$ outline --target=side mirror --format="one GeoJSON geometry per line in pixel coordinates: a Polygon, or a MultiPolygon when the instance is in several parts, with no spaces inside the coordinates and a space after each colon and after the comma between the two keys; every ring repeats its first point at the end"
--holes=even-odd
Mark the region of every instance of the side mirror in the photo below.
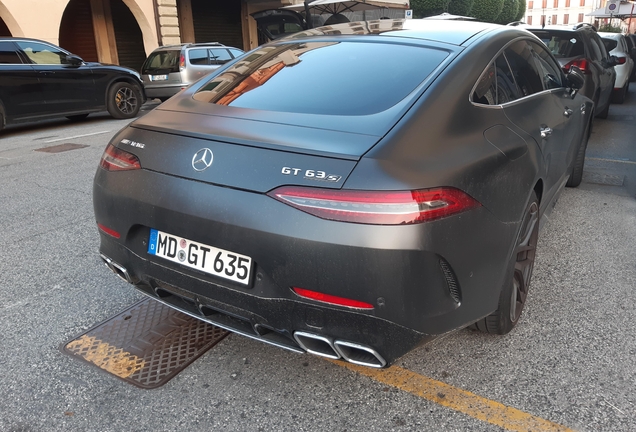
{"type": "Polygon", "coordinates": [[[607,61],[605,63],[606,67],[613,67],[619,64],[619,61],[617,57],[613,55],[611,55],[607,61]]]}
{"type": "Polygon", "coordinates": [[[80,66],[84,63],[82,58],[78,56],[73,54],[70,54],[66,56],[65,60],[65,64],[75,67],[79,67],[80,66]]]}
{"type": "Polygon", "coordinates": [[[571,89],[571,97],[574,98],[577,92],[584,86],[585,80],[584,76],[581,70],[576,66],[572,66],[569,71],[567,75],[567,80],[569,85],[571,89]]]}

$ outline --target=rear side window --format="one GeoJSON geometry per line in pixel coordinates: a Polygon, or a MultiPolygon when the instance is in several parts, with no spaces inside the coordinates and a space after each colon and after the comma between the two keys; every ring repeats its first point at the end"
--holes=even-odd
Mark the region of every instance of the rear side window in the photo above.
{"type": "Polygon", "coordinates": [[[506,58],[504,54],[500,54],[494,62],[489,65],[480,78],[474,90],[472,97],[473,102],[484,105],[496,105],[508,103],[519,98],[520,93],[506,58]]]}
{"type": "Polygon", "coordinates": [[[150,54],[150,55],[144,63],[142,67],[142,74],[155,74],[179,72],[180,50],[162,50],[160,51],[156,51],[150,54]]]}
{"type": "Polygon", "coordinates": [[[591,50],[593,54],[593,60],[599,61],[603,60],[607,58],[607,54],[604,46],[600,38],[596,34],[592,34],[590,37],[590,42],[591,50]]]}
{"type": "Polygon", "coordinates": [[[188,53],[190,64],[195,65],[208,65],[208,54],[207,49],[191,49],[188,53]]]}
{"type": "Polygon", "coordinates": [[[230,48],[229,50],[234,58],[236,58],[244,54],[244,51],[238,49],[230,48]]]}
{"type": "Polygon", "coordinates": [[[210,60],[210,64],[215,65],[221,65],[226,63],[232,59],[227,49],[221,48],[214,48],[209,50],[210,60]]]}
{"type": "Polygon", "coordinates": [[[557,58],[569,58],[583,56],[585,55],[585,51],[583,43],[579,35],[574,32],[558,31],[549,31],[533,30],[532,33],[533,33],[542,40],[552,54],[557,58]]]}
{"type": "Polygon", "coordinates": [[[505,55],[522,97],[543,91],[543,78],[536,65],[534,59],[534,53],[529,44],[525,41],[521,40],[512,44],[504,50],[505,55]]]}
{"type": "Polygon", "coordinates": [[[334,115],[368,115],[383,111],[397,104],[429,76],[449,55],[448,51],[434,48],[382,43],[348,42],[313,42],[309,43],[290,43],[262,48],[210,80],[194,96],[195,100],[222,105],[268,111],[334,115]]]}
{"type": "Polygon", "coordinates": [[[0,64],[23,64],[19,56],[15,50],[15,46],[10,42],[0,42],[0,64]]]}
{"type": "Polygon", "coordinates": [[[602,38],[603,43],[607,51],[611,51],[616,48],[618,44],[616,40],[608,38],[602,38]]]}

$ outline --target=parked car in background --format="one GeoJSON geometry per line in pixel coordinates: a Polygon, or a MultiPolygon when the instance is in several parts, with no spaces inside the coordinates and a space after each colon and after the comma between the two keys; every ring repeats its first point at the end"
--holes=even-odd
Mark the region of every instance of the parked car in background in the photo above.
{"type": "Polygon", "coordinates": [[[571,66],[576,66],[584,73],[585,83],[580,92],[595,102],[595,115],[600,118],[607,118],[616,79],[616,72],[614,68],[616,61],[610,57],[594,26],[585,23],[572,26],[548,26],[542,27],[522,26],[540,38],[558,61],[567,74],[571,66]]]}
{"type": "Polygon", "coordinates": [[[233,59],[243,55],[244,51],[237,48],[225,46],[219,43],[193,43],[159,47],[150,54],[143,64],[141,71],[143,83],[148,98],[157,98],[164,101],[207,74],[233,59]]]}
{"type": "Polygon", "coordinates": [[[617,64],[614,66],[616,73],[616,78],[612,102],[620,104],[623,103],[627,95],[630,81],[634,68],[634,64],[628,44],[625,37],[621,34],[617,33],[610,33],[600,32],[599,34],[606,48],[610,55],[616,57],[617,64]]]}
{"type": "Polygon", "coordinates": [[[635,81],[636,79],[636,35],[631,34],[627,34],[623,36],[625,36],[625,40],[627,44],[630,55],[630,56],[634,62],[635,67],[633,68],[631,78],[630,76],[630,81],[635,81]]]}
{"type": "Polygon", "coordinates": [[[142,82],[138,73],[130,68],[83,61],[81,58],[49,43],[35,39],[0,37],[0,130],[7,124],[26,122],[55,117],[67,117],[74,120],[86,118],[91,112],[107,110],[114,118],[130,118],[136,116],[145,99],[142,82]]]}
{"type": "Polygon", "coordinates": [[[115,135],[105,149],[94,180],[93,199],[102,259],[111,270],[149,297],[209,323],[279,347],[381,368],[416,346],[469,324],[486,333],[506,334],[518,323],[529,293],[541,218],[547,217],[564,185],[577,186],[581,180],[594,103],[577,91],[585,81],[576,67],[567,75],[539,39],[524,30],[480,21],[384,20],[319,27],[268,43],[194,84],[115,135]]]}

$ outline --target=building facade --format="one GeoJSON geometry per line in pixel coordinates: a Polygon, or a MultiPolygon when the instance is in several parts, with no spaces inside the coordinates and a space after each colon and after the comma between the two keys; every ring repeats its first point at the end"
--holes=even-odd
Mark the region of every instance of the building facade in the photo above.
{"type": "Polygon", "coordinates": [[[586,15],[599,8],[600,0],[527,0],[527,9],[524,21],[528,24],[536,26],[544,25],[564,25],[582,23],[593,23],[594,19],[586,15]]]}
{"type": "Polygon", "coordinates": [[[250,14],[265,9],[273,9],[296,3],[301,0],[74,0],[0,0],[0,36],[28,37],[45,40],[58,45],[88,61],[95,61],[124,65],[138,70],[146,56],[158,46],[188,42],[219,42],[246,50],[252,49],[259,44],[256,23],[250,14]]]}

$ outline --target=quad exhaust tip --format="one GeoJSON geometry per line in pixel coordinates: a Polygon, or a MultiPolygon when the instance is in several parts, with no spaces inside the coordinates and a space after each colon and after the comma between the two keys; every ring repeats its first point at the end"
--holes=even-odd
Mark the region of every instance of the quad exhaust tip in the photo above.
{"type": "Polygon", "coordinates": [[[294,337],[297,342],[306,352],[331,359],[340,359],[341,357],[330,338],[309,333],[298,331],[294,333],[294,337]]]}
{"type": "Polygon", "coordinates": [[[379,368],[385,367],[387,363],[385,359],[375,350],[367,346],[351,342],[336,340],[334,342],[331,338],[310,333],[297,331],[294,334],[295,341],[308,353],[332,359],[343,359],[353,364],[370,367],[379,368]]]}
{"type": "Polygon", "coordinates": [[[109,258],[102,254],[100,256],[104,262],[106,266],[118,276],[125,281],[132,284],[133,283],[129,273],[126,268],[115,262],[109,258]]]}

